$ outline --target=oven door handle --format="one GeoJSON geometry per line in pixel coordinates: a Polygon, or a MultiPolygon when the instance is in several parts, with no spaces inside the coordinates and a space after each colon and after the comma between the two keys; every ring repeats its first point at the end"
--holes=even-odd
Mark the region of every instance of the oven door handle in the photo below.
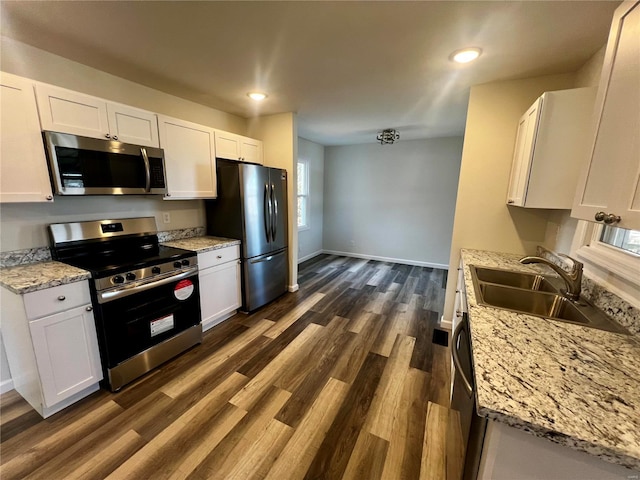
{"type": "Polygon", "coordinates": [[[459,338],[464,330],[468,337],[469,333],[467,327],[468,316],[464,312],[462,321],[457,326],[454,332],[452,340],[452,355],[455,369],[460,376],[464,388],[469,396],[472,396],[473,392],[473,388],[471,382],[466,376],[461,364],[460,357],[459,359],[458,344],[459,338]]]}
{"type": "Polygon", "coordinates": [[[176,275],[171,274],[163,278],[150,280],[146,282],[139,283],[135,283],[102,292],[97,293],[97,299],[99,304],[107,303],[124,297],[138,293],[163,285],[197,275],[198,271],[198,267],[192,267],[176,275]]]}

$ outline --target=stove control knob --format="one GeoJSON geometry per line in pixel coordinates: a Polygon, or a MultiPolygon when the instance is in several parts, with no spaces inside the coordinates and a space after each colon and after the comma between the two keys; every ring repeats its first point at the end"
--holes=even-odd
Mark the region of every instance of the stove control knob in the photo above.
{"type": "Polygon", "coordinates": [[[112,278],[112,282],[116,284],[120,284],[124,282],[124,277],[120,275],[117,275],[112,278]]]}
{"type": "Polygon", "coordinates": [[[157,266],[156,266],[151,269],[152,274],[160,274],[161,272],[161,268],[157,266]]]}
{"type": "Polygon", "coordinates": [[[181,264],[184,266],[188,266],[190,263],[191,262],[187,259],[185,259],[181,261],[181,264]]]}
{"type": "Polygon", "coordinates": [[[136,275],[134,273],[130,272],[126,274],[126,279],[130,281],[131,281],[136,279],[136,275]]]}
{"type": "Polygon", "coordinates": [[[175,263],[173,264],[175,268],[181,268],[182,265],[180,261],[175,261],[177,262],[173,262],[175,263]]]}

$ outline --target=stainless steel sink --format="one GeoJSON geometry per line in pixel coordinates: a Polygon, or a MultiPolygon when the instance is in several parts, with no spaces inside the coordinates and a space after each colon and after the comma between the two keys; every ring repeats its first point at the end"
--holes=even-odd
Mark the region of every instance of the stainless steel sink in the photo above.
{"type": "Polygon", "coordinates": [[[472,270],[479,281],[484,282],[532,290],[558,293],[559,286],[547,279],[542,275],[488,268],[471,266],[472,270]]]}
{"type": "Polygon", "coordinates": [[[476,297],[478,304],[541,317],[613,332],[628,334],[625,329],[610,319],[601,311],[588,302],[582,299],[576,302],[570,300],[560,294],[559,289],[554,282],[540,275],[470,266],[476,297]]]}

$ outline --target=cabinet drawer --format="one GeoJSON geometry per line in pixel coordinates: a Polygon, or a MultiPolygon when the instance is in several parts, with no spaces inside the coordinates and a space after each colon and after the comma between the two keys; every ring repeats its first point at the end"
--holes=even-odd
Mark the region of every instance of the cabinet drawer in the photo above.
{"type": "Polygon", "coordinates": [[[198,254],[198,265],[200,270],[213,266],[221,264],[238,259],[240,257],[238,244],[233,246],[227,247],[198,254]]]}
{"type": "Polygon", "coordinates": [[[31,320],[47,315],[49,315],[83,305],[90,304],[91,300],[87,281],[83,281],[65,285],[58,286],[30,293],[24,294],[24,301],[27,318],[31,320]]]}

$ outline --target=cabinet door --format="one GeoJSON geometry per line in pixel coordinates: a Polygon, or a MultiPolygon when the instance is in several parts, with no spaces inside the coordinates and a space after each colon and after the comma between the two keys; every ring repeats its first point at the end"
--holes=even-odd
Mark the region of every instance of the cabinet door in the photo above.
{"type": "Polygon", "coordinates": [[[596,101],[596,119],[588,165],[579,181],[572,216],[594,222],[596,212],[610,213],[622,217],[617,226],[630,229],[640,229],[640,41],[640,2],[625,2],[616,10],[607,46],[604,64],[596,101]]]}
{"type": "Polygon", "coordinates": [[[168,192],[165,199],[182,199],[215,198],[217,194],[214,131],[208,127],[164,116],[158,116],[160,140],[160,145],[164,150],[168,192]]]}
{"type": "Polygon", "coordinates": [[[151,147],[159,148],[158,128],[157,117],[154,113],[115,103],[108,103],[107,106],[110,132],[113,139],[122,142],[151,147]]]}
{"type": "Polygon", "coordinates": [[[36,84],[36,92],[42,130],[54,131],[101,139],[110,138],[110,134],[106,102],[98,98],[49,85],[36,84]]]}
{"type": "Polygon", "coordinates": [[[89,304],[36,320],[29,323],[35,354],[42,385],[44,401],[47,407],[51,407],[78,392],[99,382],[102,378],[102,374],[94,320],[89,304]]]}
{"type": "Polygon", "coordinates": [[[34,91],[32,82],[23,78],[3,73],[0,79],[1,100],[0,105],[0,202],[42,202],[53,201],[51,186],[49,178],[43,141],[41,135],[34,91]]]}
{"type": "Polygon", "coordinates": [[[246,137],[241,137],[241,156],[243,161],[252,163],[263,164],[263,145],[261,141],[253,139],[246,137]]]}
{"type": "Polygon", "coordinates": [[[239,308],[241,304],[240,277],[240,261],[233,261],[218,266],[199,271],[202,319],[203,329],[207,329],[216,324],[219,319],[239,308]]]}
{"type": "Polygon", "coordinates": [[[539,116],[539,112],[542,106],[542,96],[533,104],[521,118],[519,122],[511,174],[510,183],[507,201],[508,205],[524,206],[526,199],[528,181],[533,153],[533,149],[539,116]]]}
{"type": "Polygon", "coordinates": [[[241,136],[232,133],[216,130],[215,135],[216,157],[234,160],[242,160],[241,155],[241,136]]]}

